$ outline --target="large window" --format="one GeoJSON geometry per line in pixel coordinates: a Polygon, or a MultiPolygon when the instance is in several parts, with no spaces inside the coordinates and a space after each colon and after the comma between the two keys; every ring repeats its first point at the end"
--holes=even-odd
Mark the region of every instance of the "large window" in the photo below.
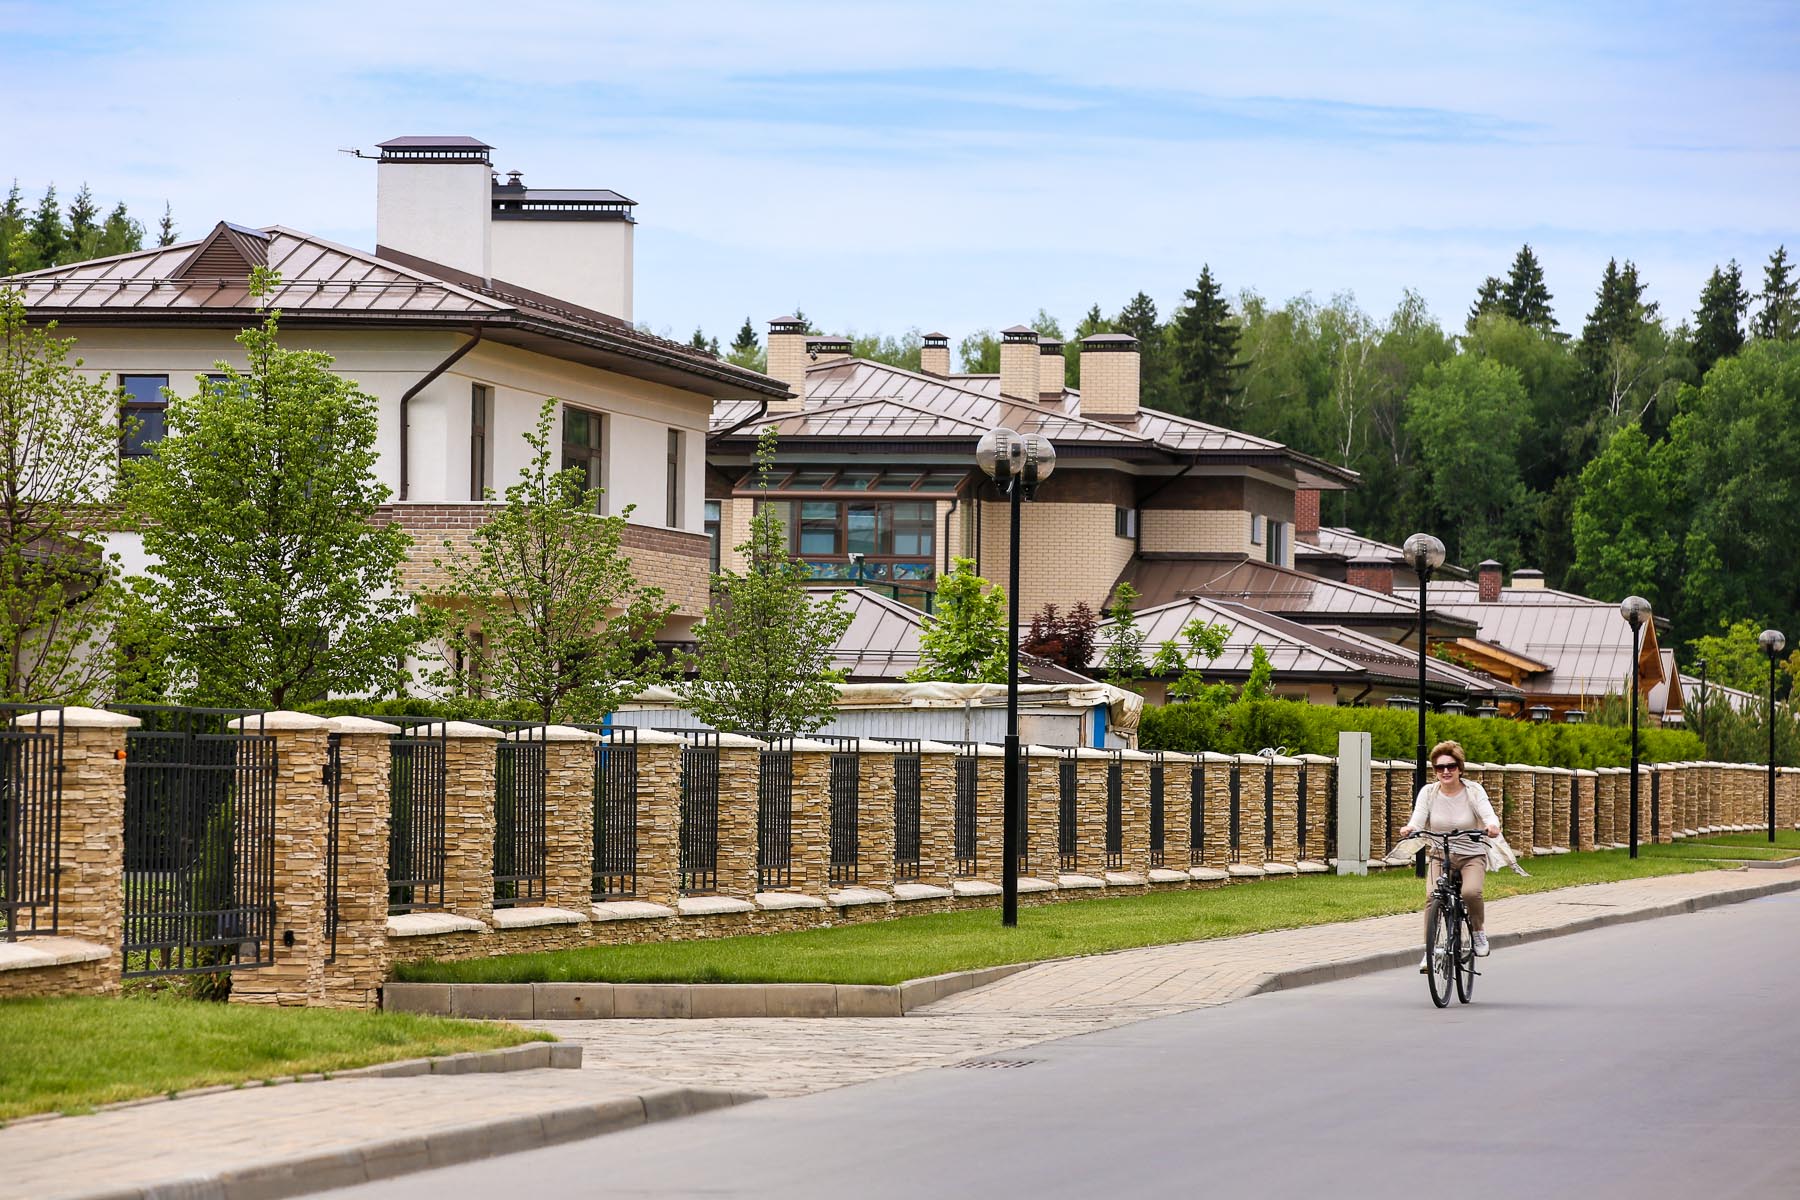
{"type": "Polygon", "coordinates": [[[491,447],[490,430],[493,417],[493,388],[480,384],[471,384],[470,436],[470,500],[483,500],[487,489],[491,484],[491,447]]]}
{"type": "Polygon", "coordinates": [[[121,455],[126,458],[143,457],[151,453],[154,444],[164,436],[165,428],[166,399],[163,393],[169,382],[168,375],[129,374],[118,377],[123,397],[121,404],[121,455]]]}
{"type": "Polygon", "coordinates": [[[789,552],[808,562],[820,578],[926,584],[935,578],[935,503],[928,501],[832,500],[769,500],[787,531],[789,552]]]}
{"type": "MultiPolygon", "coordinates": [[[[601,415],[572,407],[564,407],[561,470],[579,470],[583,489],[596,490],[604,488],[603,471],[603,419],[601,415]]],[[[596,498],[596,511],[602,511],[603,498],[596,498]]]]}
{"type": "Polygon", "coordinates": [[[1275,565],[1286,566],[1290,527],[1287,523],[1269,519],[1266,524],[1268,533],[1265,550],[1266,561],[1275,565]]]}

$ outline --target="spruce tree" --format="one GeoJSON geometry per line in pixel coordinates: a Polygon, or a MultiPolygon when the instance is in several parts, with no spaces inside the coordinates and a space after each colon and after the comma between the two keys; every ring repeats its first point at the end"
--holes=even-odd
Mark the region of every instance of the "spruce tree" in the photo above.
{"type": "Polygon", "coordinates": [[[20,188],[15,178],[10,188],[4,205],[0,207],[0,278],[27,269],[21,261],[26,247],[27,219],[20,188]]]}
{"type": "Polygon", "coordinates": [[[1141,290],[1130,299],[1113,322],[1119,332],[1127,333],[1138,341],[1141,349],[1148,348],[1155,339],[1158,331],[1158,317],[1155,302],[1141,290]]]}
{"type": "Polygon", "coordinates": [[[1784,244],[1774,252],[1764,270],[1764,286],[1758,297],[1761,307],[1754,324],[1755,337],[1768,340],[1791,341],[1800,338],[1800,296],[1796,296],[1799,285],[1790,275],[1791,264],[1787,258],[1784,244]]]}
{"type": "Polygon", "coordinates": [[[744,322],[730,346],[735,356],[755,352],[760,349],[759,339],[750,317],[746,316],[744,322]]]}
{"type": "Polygon", "coordinates": [[[1478,290],[1476,298],[1469,311],[1466,322],[1466,330],[1473,332],[1481,316],[1493,312],[1505,312],[1505,307],[1501,298],[1502,282],[1497,276],[1488,276],[1478,290]]]}
{"type": "Polygon", "coordinates": [[[1242,390],[1238,377],[1243,365],[1236,361],[1239,330],[1218,284],[1211,275],[1207,264],[1195,285],[1183,294],[1188,303],[1177,312],[1173,328],[1176,367],[1183,406],[1188,414],[1205,421],[1222,424],[1229,413],[1232,401],[1242,390]]]}
{"type": "Polygon", "coordinates": [[[1522,324],[1547,332],[1554,329],[1555,323],[1551,305],[1553,297],[1546,286],[1542,267],[1529,244],[1524,244],[1516,254],[1501,292],[1503,310],[1522,324]]]}
{"type": "Polygon", "coordinates": [[[1743,320],[1750,300],[1743,287],[1740,265],[1733,259],[1723,271],[1716,265],[1703,290],[1695,317],[1693,354],[1696,371],[1701,378],[1719,360],[1736,354],[1744,344],[1743,320]]]}
{"type": "Polygon", "coordinates": [[[33,215],[28,233],[28,237],[32,251],[31,262],[25,269],[53,266],[60,262],[67,245],[67,239],[53,183],[47,190],[33,215]]]}
{"type": "Polygon", "coordinates": [[[159,222],[159,234],[157,243],[159,247],[166,247],[173,244],[177,239],[177,232],[173,222],[171,205],[166,200],[165,205],[165,211],[159,222]]]}
{"type": "Polygon", "coordinates": [[[98,221],[99,211],[88,185],[84,182],[69,207],[68,243],[64,251],[64,261],[71,262],[80,261],[97,256],[100,233],[98,221]]]}
{"type": "Polygon", "coordinates": [[[125,204],[120,201],[109,214],[100,232],[97,249],[97,256],[109,256],[129,253],[143,248],[144,230],[141,224],[130,217],[125,204]]]}

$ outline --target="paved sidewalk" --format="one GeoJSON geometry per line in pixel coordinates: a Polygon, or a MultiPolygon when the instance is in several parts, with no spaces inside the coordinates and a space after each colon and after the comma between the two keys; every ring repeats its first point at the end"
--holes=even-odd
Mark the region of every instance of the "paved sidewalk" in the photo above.
{"type": "MultiPolygon", "coordinates": [[[[99,1198],[206,1200],[282,1196],[578,1137],[765,1094],[792,1096],[1009,1051],[1031,1044],[1233,1000],[1256,992],[1409,963],[1419,950],[1419,917],[1410,915],[1145,949],[1044,964],[899,1018],[566,1021],[533,1023],[585,1046],[584,1068],[500,1074],[344,1079],[223,1092],[0,1128],[0,1200],[99,1198]]],[[[1800,870],[1701,873],[1554,891],[1489,903],[1499,971],[1507,948],[1521,940],[1800,888],[1800,870]]]]}

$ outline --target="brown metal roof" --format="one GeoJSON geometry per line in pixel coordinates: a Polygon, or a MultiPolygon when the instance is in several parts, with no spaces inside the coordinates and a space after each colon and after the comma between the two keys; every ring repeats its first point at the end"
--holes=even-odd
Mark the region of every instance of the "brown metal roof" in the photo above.
{"type": "MultiPolygon", "coordinates": [[[[835,593],[842,593],[852,621],[833,651],[833,667],[846,672],[846,682],[868,682],[899,679],[920,665],[920,635],[926,616],[918,610],[863,587],[810,586],[807,593],[821,599],[835,593]]],[[[1092,683],[1093,679],[1029,655],[1021,655],[1021,665],[1028,680],[1035,683],[1092,683]]]]}
{"type": "Polygon", "coordinates": [[[267,263],[282,279],[267,304],[282,311],[290,327],[383,324],[468,329],[481,325],[487,338],[653,380],[720,399],[786,396],[788,390],[779,380],[729,364],[685,344],[643,333],[621,320],[500,281],[482,281],[437,264],[399,254],[362,252],[279,226],[256,230],[222,224],[202,239],[12,276],[4,282],[20,289],[31,316],[72,325],[127,325],[196,324],[238,328],[257,319],[257,310],[248,292],[246,258],[254,254],[254,239],[262,239],[267,263]],[[205,261],[215,266],[210,274],[197,266],[205,261]]]}

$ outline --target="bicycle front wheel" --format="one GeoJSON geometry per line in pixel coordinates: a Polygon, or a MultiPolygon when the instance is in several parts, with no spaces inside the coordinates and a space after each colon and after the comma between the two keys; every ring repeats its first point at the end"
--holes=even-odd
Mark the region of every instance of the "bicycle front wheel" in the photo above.
{"type": "Polygon", "coordinates": [[[1431,998],[1435,1006],[1443,1008],[1449,1004],[1452,988],[1452,977],[1455,971],[1455,928],[1443,905],[1439,905],[1427,928],[1426,944],[1427,974],[1431,998]]]}
{"type": "Polygon", "coordinates": [[[1475,984],[1476,968],[1473,934],[1467,911],[1460,909],[1457,923],[1456,970],[1456,990],[1459,1003],[1468,1004],[1472,998],[1475,984]]]}

